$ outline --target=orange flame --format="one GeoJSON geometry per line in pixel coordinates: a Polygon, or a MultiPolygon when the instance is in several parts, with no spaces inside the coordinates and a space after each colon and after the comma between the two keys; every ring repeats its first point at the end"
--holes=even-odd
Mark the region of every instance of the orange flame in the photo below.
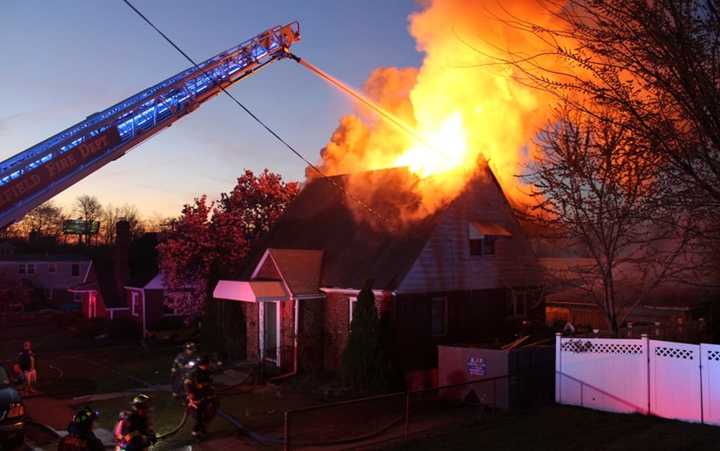
{"type": "MultiPolygon", "coordinates": [[[[508,25],[506,20],[516,15],[537,25],[548,27],[553,25],[554,15],[536,0],[511,0],[488,5],[486,0],[431,0],[423,10],[410,16],[410,32],[425,57],[421,69],[380,68],[372,72],[365,86],[366,95],[385,109],[414,127],[421,139],[401,133],[360,106],[356,115],[345,116],[322,153],[324,172],[343,173],[407,165],[422,181],[411,185],[421,199],[420,209],[405,214],[407,220],[432,212],[458,195],[483,162],[487,162],[510,200],[517,204],[526,204],[528,191],[517,178],[530,157],[532,137],[549,116],[553,100],[549,94],[524,85],[513,67],[499,63],[495,56],[503,56],[503,49],[512,50],[517,55],[533,55],[539,52],[543,44],[533,40],[531,34],[508,25]]],[[[363,179],[352,190],[378,190],[363,179]]]]}

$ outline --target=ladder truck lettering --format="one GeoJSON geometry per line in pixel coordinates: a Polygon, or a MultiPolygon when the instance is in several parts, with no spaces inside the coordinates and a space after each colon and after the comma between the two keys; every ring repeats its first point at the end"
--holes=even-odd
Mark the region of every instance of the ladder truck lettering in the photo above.
{"type": "Polygon", "coordinates": [[[0,208],[19,200],[26,196],[35,192],[51,183],[55,180],[69,173],[83,163],[87,162],[120,142],[120,137],[116,127],[112,127],[99,135],[78,145],[74,148],[8,184],[0,188],[0,208]]]}

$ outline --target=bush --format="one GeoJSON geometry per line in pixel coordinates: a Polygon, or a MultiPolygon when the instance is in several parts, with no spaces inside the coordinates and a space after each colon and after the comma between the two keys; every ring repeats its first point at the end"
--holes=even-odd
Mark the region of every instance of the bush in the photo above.
{"type": "Polygon", "coordinates": [[[355,391],[365,391],[378,392],[387,390],[392,382],[392,369],[384,347],[381,323],[375,305],[375,298],[369,282],[359,294],[351,323],[351,329],[347,345],[343,353],[342,360],[343,377],[346,383],[355,391]]]}

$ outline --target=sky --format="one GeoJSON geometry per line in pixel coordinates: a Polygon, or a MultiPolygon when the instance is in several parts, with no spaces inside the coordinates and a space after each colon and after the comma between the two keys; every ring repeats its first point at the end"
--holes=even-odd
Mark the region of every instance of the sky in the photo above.
{"type": "MultiPolygon", "coordinates": [[[[44,0],[4,0],[0,8],[0,161],[13,155],[102,110],[188,67],[188,62],[120,0],[71,0],[48,2],[44,0]]],[[[420,7],[412,0],[211,0],[202,2],[186,0],[133,0],[135,5],[194,59],[202,61],[274,26],[299,20],[303,39],[293,47],[293,52],[352,86],[360,87],[371,71],[380,66],[420,66],[421,57],[407,31],[408,15],[420,7]]],[[[217,96],[180,121],[55,197],[55,202],[70,211],[77,196],[85,194],[94,195],[104,204],[133,204],[147,217],[175,216],[200,193],[214,198],[233,188],[235,179],[246,168],[258,171],[267,168],[282,175],[287,180],[303,180],[305,163],[293,155],[225,96],[217,96]]],[[[337,126],[339,118],[354,108],[349,100],[292,60],[277,61],[253,77],[236,83],[229,91],[312,161],[319,161],[319,152],[337,126]]]]}

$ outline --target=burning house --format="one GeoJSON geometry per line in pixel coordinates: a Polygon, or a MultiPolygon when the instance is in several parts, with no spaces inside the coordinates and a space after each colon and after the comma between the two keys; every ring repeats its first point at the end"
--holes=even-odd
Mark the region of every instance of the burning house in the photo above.
{"type": "Polygon", "coordinates": [[[316,368],[337,371],[349,333],[354,302],[365,281],[372,280],[379,315],[391,323],[393,349],[388,350],[398,367],[407,371],[434,368],[436,364],[438,344],[487,341],[506,335],[511,328],[505,327],[512,318],[542,317],[543,307],[537,288],[541,281],[538,264],[525,234],[511,213],[510,207],[492,172],[486,167],[476,173],[456,199],[420,218],[403,221],[401,211],[413,202],[413,196],[397,192],[397,187],[417,178],[406,169],[398,168],[312,179],[290,205],[252,257],[240,280],[221,280],[214,289],[214,298],[219,302],[239,302],[243,311],[246,356],[285,370],[316,368]],[[361,199],[352,197],[355,182],[375,187],[361,199]]]}

